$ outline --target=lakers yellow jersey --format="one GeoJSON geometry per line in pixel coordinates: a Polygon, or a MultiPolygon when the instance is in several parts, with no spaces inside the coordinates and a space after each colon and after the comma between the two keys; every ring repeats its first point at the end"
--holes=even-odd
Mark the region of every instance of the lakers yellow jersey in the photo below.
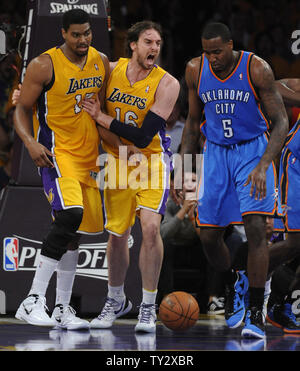
{"type": "MultiPolygon", "coordinates": [[[[131,86],[126,74],[129,59],[124,58],[120,58],[116,66],[112,72],[109,79],[106,92],[106,108],[109,115],[126,124],[141,127],[145,116],[153,104],[155,99],[155,94],[160,81],[167,71],[156,65],[145,79],[138,81],[131,86]]],[[[147,156],[156,153],[167,151],[170,143],[170,139],[163,130],[155,135],[151,143],[145,148],[140,150],[147,156]]],[[[106,143],[102,143],[105,151],[118,157],[118,150],[106,143]]],[[[132,144],[131,142],[121,137],[123,144],[132,144]]]]}
{"type": "Polygon", "coordinates": [[[91,172],[95,172],[99,171],[96,162],[99,151],[99,137],[95,122],[88,113],[84,112],[81,105],[82,101],[86,98],[95,97],[101,88],[105,77],[105,68],[100,55],[98,51],[90,46],[85,66],[82,69],[67,59],[60,48],[53,48],[43,53],[50,55],[54,70],[52,82],[43,90],[38,100],[34,114],[34,130],[36,139],[51,151],[55,156],[53,161],[59,177],[72,177],[85,184],[96,187],[96,182],[91,176],[91,172]]]}

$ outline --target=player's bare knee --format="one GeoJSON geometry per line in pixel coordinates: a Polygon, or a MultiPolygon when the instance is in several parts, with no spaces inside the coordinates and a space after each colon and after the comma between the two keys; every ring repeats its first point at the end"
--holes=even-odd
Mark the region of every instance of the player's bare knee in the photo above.
{"type": "Polygon", "coordinates": [[[143,240],[147,242],[151,242],[151,241],[155,242],[160,232],[160,228],[158,224],[157,226],[157,223],[149,221],[147,224],[142,227],[143,240]]]}
{"type": "Polygon", "coordinates": [[[223,237],[223,233],[221,230],[219,231],[214,230],[216,229],[204,228],[201,230],[200,237],[201,241],[203,245],[208,247],[211,248],[214,246],[218,246],[220,243],[224,243],[223,237]]]}

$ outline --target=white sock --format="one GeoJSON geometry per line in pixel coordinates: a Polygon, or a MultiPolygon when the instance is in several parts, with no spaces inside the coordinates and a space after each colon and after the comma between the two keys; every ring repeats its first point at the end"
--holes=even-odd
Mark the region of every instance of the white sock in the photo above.
{"type": "Polygon", "coordinates": [[[112,286],[108,284],[108,297],[111,298],[112,298],[118,302],[121,303],[125,300],[124,285],[124,284],[120,286],[112,286]]]}
{"type": "Polygon", "coordinates": [[[157,293],[157,289],[153,291],[150,291],[143,288],[142,291],[143,295],[142,300],[143,303],[148,304],[155,304],[156,300],[157,293]]]}
{"type": "Polygon", "coordinates": [[[58,304],[69,305],[71,298],[73,285],[75,277],[79,251],[78,249],[76,250],[69,250],[64,254],[62,258],[59,262],[57,268],[57,279],[56,300],[56,305],[58,304]]]}
{"type": "Polygon", "coordinates": [[[45,296],[48,285],[51,278],[58,264],[58,261],[54,259],[41,255],[40,256],[39,263],[37,267],[32,285],[32,286],[28,295],[32,295],[33,294],[45,296]]]}

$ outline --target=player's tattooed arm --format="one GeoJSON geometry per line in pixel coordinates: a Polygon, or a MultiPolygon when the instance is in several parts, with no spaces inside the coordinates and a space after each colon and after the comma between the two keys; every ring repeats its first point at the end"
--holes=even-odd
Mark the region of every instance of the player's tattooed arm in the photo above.
{"type": "Polygon", "coordinates": [[[189,109],[188,114],[183,132],[181,146],[181,154],[196,154],[199,146],[200,136],[200,123],[204,106],[199,97],[197,91],[197,87],[199,74],[200,62],[200,57],[191,60],[187,65],[185,73],[185,77],[188,90],[188,95],[189,109]]]}
{"type": "Polygon", "coordinates": [[[255,56],[253,59],[251,67],[251,74],[252,80],[258,92],[260,99],[271,125],[271,134],[268,146],[262,160],[266,163],[267,167],[275,158],[281,150],[288,132],[288,119],[282,98],[277,87],[272,70],[266,62],[260,58],[255,56]]]}
{"type": "Polygon", "coordinates": [[[265,152],[256,168],[251,172],[246,183],[246,184],[251,183],[250,195],[252,196],[255,188],[256,188],[255,197],[261,199],[265,197],[266,193],[266,170],[282,149],[285,139],[288,133],[288,119],[282,98],[276,85],[272,69],[270,67],[267,62],[256,56],[254,56],[251,62],[250,69],[250,75],[256,91],[269,121],[271,125],[271,135],[265,152]]]}

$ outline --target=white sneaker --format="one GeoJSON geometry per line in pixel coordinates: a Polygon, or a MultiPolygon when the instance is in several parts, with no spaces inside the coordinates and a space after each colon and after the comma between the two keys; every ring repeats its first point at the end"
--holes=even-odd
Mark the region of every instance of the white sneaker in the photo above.
{"type": "Polygon", "coordinates": [[[68,330],[90,329],[89,328],[89,322],[80,318],[76,316],[76,313],[74,309],[69,305],[67,305],[57,304],[54,309],[51,317],[56,324],[57,329],[58,328],[62,328],[68,330]]]}
{"type": "Polygon", "coordinates": [[[209,315],[213,315],[224,314],[225,312],[225,298],[221,297],[215,297],[215,295],[212,299],[212,301],[208,303],[208,307],[207,314],[209,315]]]}
{"type": "Polygon", "coordinates": [[[119,317],[128,313],[132,308],[132,303],[126,298],[122,303],[120,307],[120,305],[117,301],[111,298],[107,297],[105,304],[99,316],[91,321],[90,326],[90,328],[99,328],[97,329],[109,328],[112,326],[114,321],[119,317]]]}
{"type": "Polygon", "coordinates": [[[51,327],[55,326],[55,322],[49,316],[46,311],[48,310],[46,303],[46,297],[39,295],[29,295],[21,304],[18,309],[15,315],[17,319],[25,321],[31,325],[44,326],[51,326],[51,327]]]}
{"type": "Polygon", "coordinates": [[[135,327],[135,331],[138,332],[146,332],[150,333],[156,331],[156,305],[154,304],[148,304],[142,303],[140,307],[138,318],[138,322],[136,326],[135,327]]]}

